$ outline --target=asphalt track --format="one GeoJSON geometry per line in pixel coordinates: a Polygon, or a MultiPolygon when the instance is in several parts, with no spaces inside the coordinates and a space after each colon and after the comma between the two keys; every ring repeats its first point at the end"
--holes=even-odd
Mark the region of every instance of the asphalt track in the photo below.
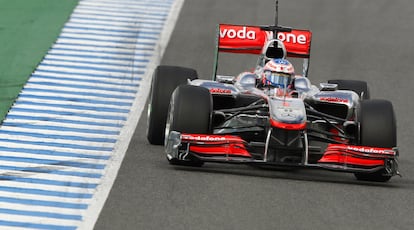
{"type": "MultiPolygon", "coordinates": [[[[347,1],[319,0],[309,1],[292,0],[279,2],[280,11],[279,24],[313,30],[310,77],[314,84],[329,79],[339,78],[365,80],[370,84],[371,98],[387,98],[393,102],[398,124],[398,144],[400,148],[400,170],[404,177],[393,177],[389,183],[368,183],[355,180],[352,174],[308,170],[288,171],[265,170],[244,166],[216,164],[207,164],[201,168],[172,167],[166,162],[162,146],[149,146],[145,136],[146,115],[142,116],[131,142],[110,195],[94,228],[97,229],[283,229],[412,229],[414,225],[414,156],[412,150],[414,106],[412,102],[414,47],[412,40],[414,33],[414,2],[410,0],[387,1],[383,0],[357,0],[347,1]]],[[[221,0],[186,0],[162,62],[164,64],[188,66],[197,69],[202,78],[210,78],[212,70],[215,25],[219,23],[254,24],[268,24],[273,22],[274,1],[221,0]]],[[[235,74],[254,65],[251,58],[243,58],[232,63],[226,61],[228,74],[235,74]]]]}

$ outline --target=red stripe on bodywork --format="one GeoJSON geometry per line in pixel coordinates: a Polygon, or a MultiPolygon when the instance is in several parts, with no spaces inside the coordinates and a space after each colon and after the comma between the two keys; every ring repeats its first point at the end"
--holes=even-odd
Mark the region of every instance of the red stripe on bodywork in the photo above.
{"type": "Polygon", "coordinates": [[[329,163],[340,164],[344,165],[348,164],[364,166],[384,166],[384,160],[388,158],[392,158],[396,156],[396,151],[390,148],[380,148],[364,146],[359,146],[336,144],[330,144],[325,151],[324,155],[317,163],[329,163]]]}
{"type": "Polygon", "coordinates": [[[270,123],[272,127],[283,129],[290,130],[304,130],[306,127],[306,122],[297,124],[292,124],[280,122],[276,121],[272,119],[270,119],[270,123]]]}
{"type": "Polygon", "coordinates": [[[226,145],[218,146],[204,146],[196,145],[190,146],[190,151],[193,152],[201,154],[212,155],[229,155],[233,156],[252,157],[246,149],[244,145],[238,144],[224,144],[226,145]]]}
{"type": "Polygon", "coordinates": [[[247,150],[245,144],[246,142],[238,136],[226,135],[216,135],[194,134],[181,134],[181,141],[183,142],[190,143],[190,151],[195,153],[207,155],[226,155],[248,157],[252,157],[247,150]]]}

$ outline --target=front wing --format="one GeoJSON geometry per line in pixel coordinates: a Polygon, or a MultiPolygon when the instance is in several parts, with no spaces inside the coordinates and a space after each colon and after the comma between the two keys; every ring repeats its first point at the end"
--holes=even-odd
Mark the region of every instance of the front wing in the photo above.
{"type": "MultiPolygon", "coordinates": [[[[200,161],[207,162],[238,163],[280,166],[318,168],[338,171],[351,172],[363,172],[370,173],[385,169],[385,173],[390,176],[399,175],[398,168],[398,150],[395,148],[383,148],[338,144],[329,144],[323,153],[322,157],[315,163],[306,162],[307,156],[303,156],[301,163],[284,163],[267,161],[264,157],[259,158],[248,151],[249,147],[249,143],[237,136],[231,135],[215,135],[193,134],[185,134],[174,131],[169,134],[166,144],[166,151],[168,159],[176,159],[184,161],[196,159],[200,161]]],[[[304,150],[304,155],[308,152],[304,150]]],[[[263,157],[267,154],[263,152],[263,157]]]]}

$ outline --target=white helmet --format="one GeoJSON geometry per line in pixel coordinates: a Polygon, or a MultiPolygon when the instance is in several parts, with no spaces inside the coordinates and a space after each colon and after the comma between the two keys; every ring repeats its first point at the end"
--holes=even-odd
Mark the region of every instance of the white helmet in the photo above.
{"type": "Polygon", "coordinates": [[[292,82],[292,81],[294,74],[294,68],[293,66],[288,60],[284,59],[271,59],[271,60],[267,62],[265,66],[263,67],[262,80],[262,85],[265,86],[269,86],[279,88],[285,88],[289,86],[292,82]]]}

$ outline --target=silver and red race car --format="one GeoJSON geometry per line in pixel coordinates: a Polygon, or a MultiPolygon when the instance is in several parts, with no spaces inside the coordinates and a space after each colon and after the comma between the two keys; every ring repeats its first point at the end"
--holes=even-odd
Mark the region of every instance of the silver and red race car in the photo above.
{"type": "Polygon", "coordinates": [[[277,26],[255,26],[219,24],[217,32],[217,45],[214,76],[212,80],[199,80],[195,69],[173,66],[158,66],[153,75],[148,112],[147,138],[151,144],[164,144],[168,160],[171,164],[195,166],[200,166],[207,162],[239,163],[283,167],[298,167],[317,168],[354,173],[357,179],[362,180],[385,182],[395,175],[399,175],[396,130],[396,120],[391,101],[379,99],[370,99],[367,82],[355,80],[331,80],[318,86],[312,85],[308,77],[308,71],[312,33],[307,30],[300,30],[277,26]],[[226,76],[217,74],[217,65],[220,52],[258,54],[258,62],[255,70],[251,72],[243,72],[237,76],[226,76]],[[269,63],[287,63],[287,58],[303,58],[303,71],[301,75],[287,76],[288,82],[272,82],[271,73],[265,70],[269,63]]]}

